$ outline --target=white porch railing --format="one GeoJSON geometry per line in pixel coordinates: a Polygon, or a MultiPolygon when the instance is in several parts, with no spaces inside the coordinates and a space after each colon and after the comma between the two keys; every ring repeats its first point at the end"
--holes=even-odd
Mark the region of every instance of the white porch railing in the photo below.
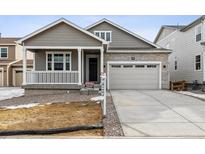
{"type": "Polygon", "coordinates": [[[27,71],[26,74],[26,84],[77,84],[78,82],[78,71],[27,71]]]}

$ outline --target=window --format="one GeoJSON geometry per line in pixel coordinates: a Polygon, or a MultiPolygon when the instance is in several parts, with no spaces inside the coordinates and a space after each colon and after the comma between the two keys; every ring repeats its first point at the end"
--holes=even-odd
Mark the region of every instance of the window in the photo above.
{"type": "Polygon", "coordinates": [[[144,65],[135,65],[136,68],[144,68],[146,66],[144,65]]]}
{"type": "Polygon", "coordinates": [[[70,58],[71,60],[70,54],[66,54],[66,70],[70,70],[70,58]]]}
{"type": "Polygon", "coordinates": [[[195,32],[195,38],[196,42],[201,41],[202,37],[202,29],[201,25],[200,25],[196,27],[195,32]]]}
{"type": "Polygon", "coordinates": [[[158,66],[154,65],[147,65],[147,68],[156,68],[158,66]]]}
{"type": "Polygon", "coordinates": [[[1,47],[0,50],[0,58],[8,58],[8,48],[6,47],[1,47]]]}
{"type": "Polygon", "coordinates": [[[121,65],[112,65],[112,68],[121,68],[121,65]]]}
{"type": "Polygon", "coordinates": [[[68,71],[71,70],[71,53],[63,52],[65,53],[47,53],[47,70],[64,71],[62,70],[66,71],[64,70],[68,71]]]}
{"type": "Polygon", "coordinates": [[[54,70],[64,70],[64,54],[54,54],[54,70]]]}
{"type": "Polygon", "coordinates": [[[133,68],[133,65],[123,65],[124,68],[133,68]]]}
{"type": "Polygon", "coordinates": [[[48,55],[47,59],[48,57],[47,64],[47,68],[48,70],[52,70],[52,54],[48,54],[48,55]]]}
{"type": "Polygon", "coordinates": [[[177,70],[178,68],[178,64],[176,59],[174,62],[174,70],[177,70]]]}
{"type": "Polygon", "coordinates": [[[109,42],[111,42],[111,31],[94,31],[94,34],[99,37],[109,42]]]}
{"type": "Polygon", "coordinates": [[[201,57],[202,56],[199,55],[195,56],[195,70],[201,70],[201,57]]]}

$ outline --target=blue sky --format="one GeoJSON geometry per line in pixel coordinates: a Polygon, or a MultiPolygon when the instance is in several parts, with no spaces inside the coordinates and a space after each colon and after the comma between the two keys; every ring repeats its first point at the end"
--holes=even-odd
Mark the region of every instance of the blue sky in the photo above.
{"type": "Polygon", "coordinates": [[[83,28],[103,18],[106,18],[122,26],[127,29],[132,31],[145,38],[151,41],[153,41],[161,25],[167,25],[169,24],[174,25],[178,24],[180,25],[184,25],[188,24],[199,17],[199,16],[194,15],[194,16],[187,15],[187,16],[182,15],[178,16],[161,16],[163,15],[155,16],[147,16],[149,15],[143,16],[139,15],[133,16],[93,16],[94,15],[88,16],[89,15],[84,16],[80,15],[74,16],[63,16],[65,15],[59,16],[50,15],[48,16],[0,16],[0,33],[2,33],[2,37],[22,37],[50,23],[62,17],[63,17],[83,28]]]}

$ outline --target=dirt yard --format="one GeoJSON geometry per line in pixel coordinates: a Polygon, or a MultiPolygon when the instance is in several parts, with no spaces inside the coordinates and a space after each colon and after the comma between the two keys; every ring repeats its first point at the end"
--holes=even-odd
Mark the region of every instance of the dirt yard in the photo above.
{"type": "MultiPolygon", "coordinates": [[[[86,125],[101,124],[102,122],[101,106],[95,102],[86,101],[84,102],[58,103],[46,104],[41,104],[33,107],[27,108],[8,109],[2,108],[0,110],[0,131],[9,130],[31,130],[29,129],[36,130],[49,129],[70,127],[82,125],[86,125]]],[[[84,130],[66,133],[55,134],[51,136],[103,136],[103,129],[95,129],[93,130],[84,130]]]]}

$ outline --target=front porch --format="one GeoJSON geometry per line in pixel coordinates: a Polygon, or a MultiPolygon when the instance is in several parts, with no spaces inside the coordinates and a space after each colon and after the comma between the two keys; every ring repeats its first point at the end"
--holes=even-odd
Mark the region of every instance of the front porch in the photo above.
{"type": "Polygon", "coordinates": [[[100,81],[100,75],[104,70],[104,52],[103,47],[44,47],[32,47],[24,46],[23,53],[23,87],[26,89],[54,89],[69,90],[80,89],[86,81],[94,81],[97,85],[100,81]],[[27,72],[27,65],[26,61],[27,57],[27,50],[34,52],[33,70],[27,72]]]}

